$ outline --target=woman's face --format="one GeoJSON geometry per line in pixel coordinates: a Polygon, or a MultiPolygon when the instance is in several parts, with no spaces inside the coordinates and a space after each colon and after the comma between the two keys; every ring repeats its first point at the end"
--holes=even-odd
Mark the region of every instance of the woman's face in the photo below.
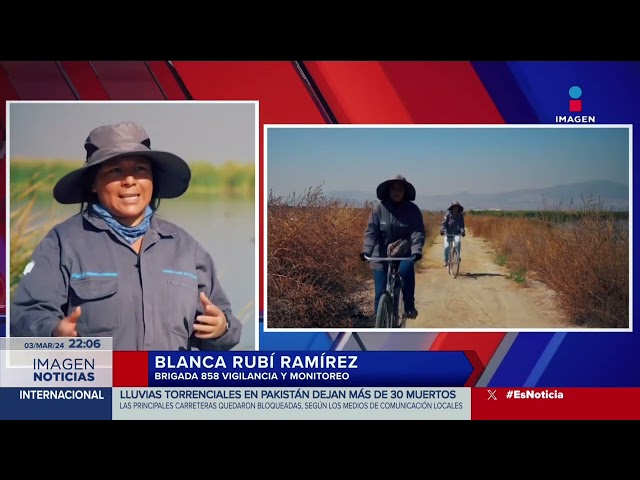
{"type": "Polygon", "coordinates": [[[460,210],[458,206],[453,206],[455,207],[452,207],[451,211],[453,215],[459,215],[457,214],[461,211],[460,210]]]}
{"type": "Polygon", "coordinates": [[[395,202],[400,202],[404,199],[405,193],[405,188],[403,184],[399,182],[392,182],[389,188],[389,195],[391,200],[395,202]]]}
{"type": "Polygon", "coordinates": [[[101,164],[97,173],[93,188],[102,206],[108,210],[112,215],[124,224],[134,226],[138,224],[144,216],[145,210],[152,200],[153,186],[151,163],[145,158],[137,156],[121,157],[101,164]]]}

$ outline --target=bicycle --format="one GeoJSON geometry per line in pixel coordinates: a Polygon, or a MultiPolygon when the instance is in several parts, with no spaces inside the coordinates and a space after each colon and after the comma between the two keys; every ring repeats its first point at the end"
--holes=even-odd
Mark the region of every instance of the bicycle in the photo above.
{"type": "Polygon", "coordinates": [[[398,269],[400,260],[415,261],[416,256],[406,257],[371,257],[364,255],[365,260],[378,262],[389,263],[389,268],[387,268],[387,278],[385,290],[379,299],[375,323],[375,328],[400,328],[404,327],[407,318],[404,311],[403,286],[403,282],[398,269]]]}
{"type": "Polygon", "coordinates": [[[449,247],[449,253],[447,262],[448,264],[448,272],[454,279],[458,276],[460,264],[460,257],[458,249],[454,241],[455,237],[460,237],[461,233],[457,234],[446,234],[449,247]]]}

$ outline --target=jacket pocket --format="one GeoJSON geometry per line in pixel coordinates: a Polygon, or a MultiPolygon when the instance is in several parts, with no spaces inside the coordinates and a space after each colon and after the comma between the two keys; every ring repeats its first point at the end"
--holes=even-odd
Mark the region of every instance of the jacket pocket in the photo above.
{"type": "Polygon", "coordinates": [[[78,323],[78,331],[80,335],[95,336],[111,336],[120,325],[121,317],[120,312],[121,308],[116,297],[119,286],[118,280],[113,278],[92,278],[73,281],[70,284],[69,312],[79,305],[82,311],[78,323]]]}
{"type": "Polygon", "coordinates": [[[171,333],[183,338],[188,339],[193,331],[193,324],[195,319],[198,302],[198,293],[197,284],[188,280],[170,279],[166,281],[166,310],[167,319],[171,333]]]}
{"type": "Polygon", "coordinates": [[[406,239],[410,237],[411,233],[412,230],[410,225],[406,223],[400,222],[399,222],[395,225],[394,226],[394,230],[396,234],[397,239],[406,239]]]}

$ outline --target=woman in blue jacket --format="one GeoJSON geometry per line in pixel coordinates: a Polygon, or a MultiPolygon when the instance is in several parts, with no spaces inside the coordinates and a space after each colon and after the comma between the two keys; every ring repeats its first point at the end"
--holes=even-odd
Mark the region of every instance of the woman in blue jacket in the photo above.
{"type": "Polygon", "coordinates": [[[187,191],[191,177],[190,167],[183,159],[172,153],[152,149],[149,136],[142,126],[131,121],[94,128],[85,141],[86,159],[84,165],[61,178],[53,189],[53,197],[63,205],[86,205],[81,212],[56,225],[37,246],[22,275],[10,308],[10,335],[18,337],[112,337],[113,350],[230,350],[239,343],[243,325],[232,312],[230,302],[219,281],[213,258],[195,238],[176,225],[158,217],[156,211],[161,198],[177,198],[187,191]]]}
{"type": "MultiPolygon", "coordinates": [[[[376,194],[379,201],[374,207],[369,217],[368,225],[364,235],[363,248],[359,258],[365,261],[365,256],[374,257],[386,257],[388,245],[397,242],[404,242],[407,252],[398,256],[414,256],[413,262],[404,260],[399,263],[399,272],[403,280],[404,288],[403,295],[405,306],[404,310],[407,318],[416,318],[418,313],[415,307],[415,263],[421,259],[425,240],[425,230],[422,213],[418,206],[414,203],[416,196],[416,189],[403,176],[398,175],[391,179],[384,181],[377,187],[376,194]]],[[[375,287],[374,314],[377,310],[379,300],[386,287],[387,262],[381,263],[372,260],[369,265],[373,271],[375,287]]]]}

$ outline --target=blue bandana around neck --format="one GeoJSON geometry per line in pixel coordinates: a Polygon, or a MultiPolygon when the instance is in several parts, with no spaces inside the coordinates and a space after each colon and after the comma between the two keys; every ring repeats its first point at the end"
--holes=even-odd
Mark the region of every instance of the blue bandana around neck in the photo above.
{"type": "Polygon", "coordinates": [[[97,203],[92,203],[91,208],[94,213],[105,221],[115,233],[119,235],[124,240],[131,244],[144,235],[150,226],[150,219],[154,212],[153,211],[150,206],[147,206],[144,217],[142,222],[136,226],[132,227],[126,226],[120,223],[101,205],[97,203]]]}

